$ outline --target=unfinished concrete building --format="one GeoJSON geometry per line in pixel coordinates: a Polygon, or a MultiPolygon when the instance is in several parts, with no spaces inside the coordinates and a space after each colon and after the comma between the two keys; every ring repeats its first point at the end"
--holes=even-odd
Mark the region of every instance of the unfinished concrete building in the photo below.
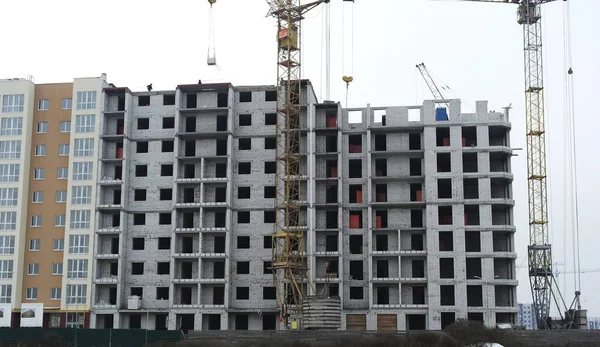
{"type": "MultiPolygon", "coordinates": [[[[486,102],[478,102],[474,114],[461,113],[459,100],[448,100],[447,105],[425,100],[422,106],[343,109],[336,103],[318,103],[309,81],[303,82],[301,127],[302,223],[305,227],[308,271],[316,292],[341,296],[343,309],[342,328],[352,330],[398,330],[439,329],[459,318],[483,321],[490,326],[500,322],[515,322],[517,312],[512,213],[512,201],[508,114],[488,112],[486,102]]],[[[204,330],[266,330],[281,329],[270,266],[275,203],[276,90],[275,86],[235,87],[229,84],[179,85],[175,91],[134,93],[126,88],[107,88],[103,94],[104,111],[100,123],[100,149],[92,327],[204,330]]]]}

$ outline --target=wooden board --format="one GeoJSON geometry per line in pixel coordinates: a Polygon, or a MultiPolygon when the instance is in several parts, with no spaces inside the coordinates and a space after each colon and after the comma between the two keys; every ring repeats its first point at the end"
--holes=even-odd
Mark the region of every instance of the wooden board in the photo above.
{"type": "Polygon", "coordinates": [[[366,331],[366,315],[362,314],[349,314],[347,315],[346,316],[346,330],[355,331],[366,331]]]}
{"type": "Polygon", "coordinates": [[[397,329],[397,315],[393,314],[378,314],[377,317],[377,330],[380,331],[396,331],[397,329]]]}

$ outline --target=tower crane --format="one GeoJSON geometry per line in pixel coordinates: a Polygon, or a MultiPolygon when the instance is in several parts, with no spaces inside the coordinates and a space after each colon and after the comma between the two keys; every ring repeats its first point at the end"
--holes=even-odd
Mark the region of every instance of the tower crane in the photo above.
{"type": "Polygon", "coordinates": [[[421,74],[427,85],[433,95],[435,100],[440,100],[444,99],[444,98],[440,90],[435,82],[432,77],[428,69],[423,62],[422,64],[417,64],[416,67],[421,74]]]}
{"type": "Polygon", "coordinates": [[[529,227],[528,266],[530,287],[539,328],[547,329],[552,327],[565,328],[577,328],[574,319],[580,309],[580,292],[576,291],[574,300],[568,309],[565,303],[553,274],[552,261],[552,248],[549,240],[546,155],[544,109],[544,101],[541,5],[557,0],[461,0],[494,3],[518,4],[517,21],[523,28],[524,55],[525,67],[525,91],[527,160],[529,227]],[[550,309],[553,302],[556,306],[561,317],[561,322],[553,322],[550,316],[550,309]],[[577,310],[573,309],[576,304],[577,310]]]}

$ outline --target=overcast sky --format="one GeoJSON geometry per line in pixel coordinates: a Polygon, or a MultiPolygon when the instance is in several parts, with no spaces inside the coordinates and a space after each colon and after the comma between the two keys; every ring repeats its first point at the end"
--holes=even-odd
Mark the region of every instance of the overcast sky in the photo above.
{"type": "MultiPolygon", "coordinates": [[[[218,0],[215,6],[216,52],[220,70],[206,65],[208,42],[208,2],[204,0],[53,0],[6,0],[1,2],[3,15],[0,24],[4,44],[0,58],[0,78],[34,76],[36,83],[71,81],[75,77],[89,77],[107,73],[110,82],[139,91],[152,82],[155,90],[174,89],[177,84],[217,81],[227,81],[237,85],[274,84],[276,69],[275,20],[265,17],[268,7],[264,0],[218,0]]],[[[349,106],[414,105],[432,97],[415,69],[415,64],[423,62],[454,92],[448,94],[464,99],[463,110],[470,113],[475,100],[489,100],[489,108],[495,110],[512,103],[512,147],[525,148],[524,93],[522,28],[515,21],[515,5],[444,1],[410,0],[356,0],[354,7],[354,40],[350,36],[350,5],[343,5],[341,0],[332,0],[331,99],[345,101],[345,86],[341,79],[344,74],[355,77],[349,89],[349,106]],[[344,11],[348,16],[343,37],[341,17],[344,11]]],[[[600,51],[596,26],[600,3],[596,0],[571,0],[573,69],[575,73],[577,144],[582,269],[600,269],[598,253],[600,216],[595,205],[600,189],[595,177],[600,170],[597,140],[600,115],[599,106],[585,101],[596,99],[598,90],[600,51]]],[[[564,73],[562,21],[562,0],[544,6],[545,64],[548,131],[548,150],[550,154],[552,211],[550,218],[555,261],[566,263],[567,271],[573,268],[572,252],[563,252],[564,122],[564,73]]],[[[318,95],[323,97],[322,8],[308,14],[304,26],[304,77],[313,80],[318,95]]],[[[527,266],[526,249],[528,239],[525,151],[513,159],[515,209],[517,264],[527,266]]],[[[600,271],[582,274],[582,299],[591,316],[600,316],[600,301],[592,299],[600,283],[600,271]]],[[[527,271],[524,267],[518,269],[518,302],[531,302],[527,271]]],[[[560,275],[561,289],[566,283],[565,300],[571,301],[574,289],[572,278],[560,275]]]]}

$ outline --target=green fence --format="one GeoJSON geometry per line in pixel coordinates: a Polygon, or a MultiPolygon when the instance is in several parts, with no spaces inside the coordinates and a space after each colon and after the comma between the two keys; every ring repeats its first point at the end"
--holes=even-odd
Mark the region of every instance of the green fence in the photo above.
{"type": "Polygon", "coordinates": [[[181,332],[177,331],[162,331],[135,329],[56,329],[34,328],[0,328],[0,347],[10,347],[14,346],[25,347],[35,347],[39,346],[50,347],[142,347],[146,345],[161,341],[172,342],[180,341],[182,338],[181,332]]]}

